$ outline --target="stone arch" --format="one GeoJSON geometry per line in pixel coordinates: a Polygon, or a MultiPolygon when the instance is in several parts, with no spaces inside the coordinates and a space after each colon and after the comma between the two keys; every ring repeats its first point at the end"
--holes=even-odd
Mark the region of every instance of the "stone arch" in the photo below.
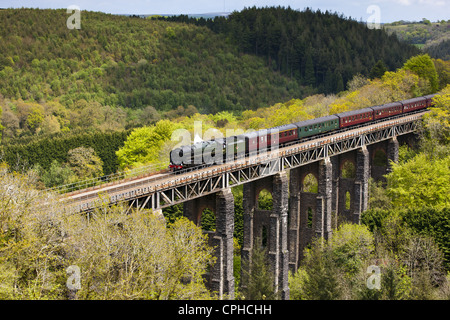
{"type": "Polygon", "coordinates": [[[203,207],[205,208],[199,210],[198,225],[199,226],[201,226],[202,230],[207,231],[215,231],[216,229],[216,215],[215,210],[214,210],[208,206],[203,207]]]}
{"type": "MultiPolygon", "coordinates": [[[[326,240],[331,234],[331,218],[333,181],[334,183],[333,173],[338,171],[333,169],[334,165],[329,157],[325,159],[290,170],[289,211],[289,246],[290,250],[289,257],[289,264],[291,269],[295,272],[304,256],[304,250],[311,242],[315,236],[323,236],[326,240]],[[318,183],[316,192],[306,192],[309,191],[316,191],[308,187],[307,179],[318,183]]],[[[338,169],[338,164],[334,167],[338,169]]],[[[335,163],[338,158],[335,158],[335,163]]]]}
{"type": "Polygon", "coordinates": [[[350,179],[355,179],[356,177],[356,165],[354,161],[347,159],[346,159],[341,163],[340,170],[340,176],[341,178],[350,179]]]}
{"type": "Polygon", "coordinates": [[[345,210],[349,210],[351,209],[351,205],[352,199],[350,191],[346,191],[345,194],[345,210]]]}
{"type": "Polygon", "coordinates": [[[273,196],[271,191],[270,191],[266,188],[261,188],[257,194],[256,199],[256,208],[260,210],[272,210],[273,206],[273,196]]]}
{"type": "Polygon", "coordinates": [[[302,181],[301,188],[302,192],[314,193],[318,193],[318,180],[316,176],[312,173],[309,173],[304,176],[302,181]]]}
{"type": "Polygon", "coordinates": [[[355,206],[355,201],[354,186],[349,183],[345,185],[347,186],[340,189],[338,203],[338,213],[336,217],[335,223],[337,228],[341,223],[346,222],[352,222],[353,217],[353,213],[355,206]]]}
{"type": "Polygon", "coordinates": [[[190,220],[199,227],[203,225],[204,216],[205,214],[209,216],[212,214],[215,220],[215,205],[216,204],[211,201],[203,201],[199,203],[198,202],[196,207],[193,211],[192,209],[190,220]]]}
{"type": "Polygon", "coordinates": [[[372,156],[372,165],[375,166],[382,167],[386,167],[388,164],[387,153],[385,149],[381,148],[377,148],[373,151],[372,156]]]}

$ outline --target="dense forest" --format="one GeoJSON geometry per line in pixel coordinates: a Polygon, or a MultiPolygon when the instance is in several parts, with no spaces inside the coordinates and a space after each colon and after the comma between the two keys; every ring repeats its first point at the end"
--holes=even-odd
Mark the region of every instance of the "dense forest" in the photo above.
{"type": "Polygon", "coordinates": [[[345,84],[357,73],[368,76],[372,67],[379,61],[383,61],[389,71],[402,66],[406,59],[420,52],[413,47],[401,42],[394,36],[389,36],[385,31],[368,29],[365,24],[346,18],[341,14],[328,12],[314,11],[308,8],[302,11],[281,7],[259,8],[253,7],[237,12],[233,12],[228,18],[220,17],[213,19],[198,19],[185,16],[163,17],[158,18],[164,20],[185,22],[208,27],[217,33],[227,35],[238,47],[240,52],[261,56],[271,68],[291,78],[299,80],[301,84],[313,86],[323,93],[335,93],[345,90],[345,84]]]}
{"type": "Polygon", "coordinates": [[[426,53],[427,51],[431,57],[435,58],[439,58],[445,60],[450,60],[450,39],[448,40],[444,40],[435,45],[430,46],[426,49],[426,53]]]}
{"type": "Polygon", "coordinates": [[[57,99],[65,108],[76,109],[80,101],[97,102],[103,106],[128,108],[134,110],[151,106],[160,111],[169,111],[179,106],[194,105],[199,111],[212,112],[223,110],[237,110],[265,105],[301,94],[302,90],[299,84],[267,68],[262,59],[246,55],[239,55],[235,46],[227,42],[225,36],[214,33],[208,29],[191,25],[89,12],[82,12],[82,29],[69,30],[66,25],[67,15],[66,10],[49,10],[23,9],[23,10],[0,10],[0,50],[2,54],[0,65],[0,92],[5,98],[19,100],[47,101],[57,99]]]}

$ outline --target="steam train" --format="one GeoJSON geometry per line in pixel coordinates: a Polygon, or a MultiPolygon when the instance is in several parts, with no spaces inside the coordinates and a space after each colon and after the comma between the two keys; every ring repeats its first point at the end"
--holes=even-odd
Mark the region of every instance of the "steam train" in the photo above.
{"type": "Polygon", "coordinates": [[[218,164],[253,155],[266,150],[271,150],[272,146],[281,147],[287,144],[328,132],[386,118],[427,108],[432,105],[432,99],[436,94],[429,95],[362,109],[344,112],[337,114],[294,123],[247,133],[230,137],[215,139],[182,146],[174,149],[170,152],[170,162],[169,169],[175,171],[200,166],[218,164]]]}

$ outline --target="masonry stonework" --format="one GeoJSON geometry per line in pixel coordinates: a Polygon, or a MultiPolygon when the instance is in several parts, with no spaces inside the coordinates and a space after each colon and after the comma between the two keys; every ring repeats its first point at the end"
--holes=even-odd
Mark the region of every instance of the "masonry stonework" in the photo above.
{"type": "Polygon", "coordinates": [[[234,222],[234,197],[229,187],[215,194],[211,194],[207,196],[195,199],[184,203],[183,211],[185,216],[199,226],[201,223],[201,216],[203,211],[208,208],[214,211],[216,216],[216,232],[208,232],[209,242],[215,249],[216,262],[212,267],[207,279],[207,283],[211,290],[219,295],[220,299],[226,294],[229,299],[234,299],[235,283],[233,273],[233,244],[234,222]]]}
{"type": "MultiPolygon", "coordinates": [[[[270,268],[274,275],[274,286],[280,295],[281,299],[289,299],[288,274],[288,262],[287,234],[288,202],[288,183],[286,172],[281,172],[276,174],[250,183],[244,184],[243,190],[244,196],[243,200],[244,216],[244,238],[242,252],[241,256],[243,261],[249,261],[249,268],[251,264],[251,254],[254,247],[263,245],[262,240],[262,230],[267,230],[267,241],[266,246],[270,268]],[[272,194],[272,210],[262,210],[258,208],[258,195],[264,188],[272,194]]],[[[245,277],[246,272],[242,269],[241,284],[245,288],[247,280],[245,277]]]]}

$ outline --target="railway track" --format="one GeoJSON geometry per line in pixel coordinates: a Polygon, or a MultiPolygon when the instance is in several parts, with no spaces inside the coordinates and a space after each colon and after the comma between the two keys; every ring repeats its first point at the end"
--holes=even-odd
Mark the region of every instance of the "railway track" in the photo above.
{"type": "Polygon", "coordinates": [[[299,151],[344,140],[350,137],[363,135],[374,131],[393,126],[400,123],[405,123],[413,121],[418,121],[428,110],[418,112],[382,121],[335,132],[331,132],[317,137],[285,146],[278,149],[249,157],[240,159],[222,164],[194,168],[185,172],[174,173],[167,170],[155,173],[151,173],[141,176],[108,183],[102,185],[76,191],[61,195],[61,200],[69,202],[70,205],[81,206],[86,205],[89,207],[98,199],[100,195],[107,195],[111,203],[116,203],[124,201],[129,201],[134,198],[173,186],[185,184],[197,179],[202,179],[214,175],[218,175],[233,171],[243,167],[265,162],[282,157],[287,154],[294,152],[294,150],[299,151]]]}

